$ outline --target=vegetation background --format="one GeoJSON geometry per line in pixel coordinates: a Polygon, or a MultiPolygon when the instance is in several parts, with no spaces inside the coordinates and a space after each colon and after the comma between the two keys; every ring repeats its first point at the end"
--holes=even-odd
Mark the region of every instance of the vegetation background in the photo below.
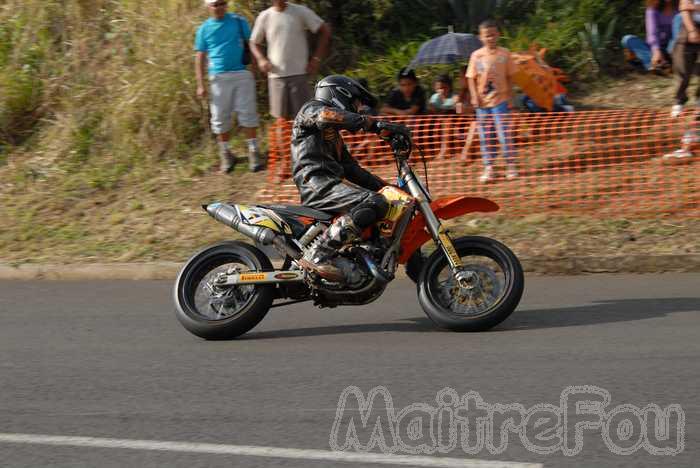
{"type": "MultiPolygon", "coordinates": [[[[154,3],[135,0],[1,0],[0,5],[0,148],[0,165],[14,149],[28,143],[33,152],[42,151],[49,167],[36,169],[40,172],[59,169],[70,174],[109,156],[111,171],[92,183],[97,186],[109,186],[146,157],[174,161],[195,160],[206,135],[205,112],[194,96],[192,46],[194,32],[207,13],[200,0],[160,0],[154,3]]],[[[548,60],[585,79],[590,73],[591,48],[579,36],[587,23],[609,24],[614,18],[617,37],[628,32],[639,33],[643,28],[641,0],[390,0],[310,0],[305,2],[333,26],[332,56],[325,62],[325,71],[351,72],[368,78],[372,87],[381,95],[391,88],[397,69],[409,62],[422,40],[445,33],[449,24],[463,32],[475,32],[478,23],[486,17],[497,17],[504,26],[504,44],[514,49],[526,49],[533,40],[549,50],[548,60]]],[[[270,5],[268,0],[240,0],[230,2],[230,9],[248,17],[251,23],[259,12],[270,5]]],[[[262,104],[266,86],[259,86],[262,104]]],[[[617,46],[613,40],[605,46],[617,46]]]]}
{"type": "MultiPolygon", "coordinates": [[[[69,258],[73,261],[97,259],[125,261],[178,258],[202,243],[231,233],[192,211],[201,200],[251,198],[251,185],[262,182],[262,175],[242,176],[243,167],[231,179],[214,174],[216,156],[207,122],[207,109],[195,96],[192,48],[195,30],[208,14],[201,0],[0,0],[0,260],[41,261],[69,258]]],[[[617,42],[624,33],[643,33],[643,0],[298,0],[314,9],[333,26],[332,51],[321,73],[346,72],[368,79],[374,91],[381,95],[391,90],[397,70],[408,63],[423,40],[443,34],[451,24],[459,32],[476,32],[477,24],[487,17],[496,17],[503,26],[503,44],[515,50],[526,50],[533,41],[548,49],[547,61],[566,70],[581,84],[615,74],[622,55],[617,42]],[[604,33],[592,35],[594,22],[604,33]]],[[[251,20],[271,3],[267,0],[230,0],[229,9],[251,20]]],[[[529,229],[532,239],[544,239],[542,232],[563,224],[534,221],[545,228],[529,229]]],[[[266,87],[260,77],[259,98],[261,112],[267,109],[266,87]]],[[[419,75],[426,80],[446,67],[420,68],[419,75]]],[[[619,223],[601,228],[602,233],[618,229],[619,223]]],[[[520,225],[513,233],[526,232],[520,225]]],[[[499,223],[500,232],[509,230],[499,223]]]]}

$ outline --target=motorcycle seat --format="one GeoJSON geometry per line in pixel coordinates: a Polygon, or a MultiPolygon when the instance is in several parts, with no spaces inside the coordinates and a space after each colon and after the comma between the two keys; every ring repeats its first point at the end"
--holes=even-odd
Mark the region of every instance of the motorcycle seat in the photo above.
{"type": "Polygon", "coordinates": [[[268,205],[264,207],[270,209],[282,215],[305,217],[324,222],[331,221],[334,217],[334,215],[307,207],[300,205],[268,205]]]}

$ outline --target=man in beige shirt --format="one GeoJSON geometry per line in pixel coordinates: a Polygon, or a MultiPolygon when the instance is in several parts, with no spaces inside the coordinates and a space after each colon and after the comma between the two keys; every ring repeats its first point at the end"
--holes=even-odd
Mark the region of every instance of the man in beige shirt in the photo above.
{"type": "Polygon", "coordinates": [[[487,20],[480,25],[480,39],[485,46],[471,54],[466,75],[468,81],[472,104],[476,110],[481,149],[484,165],[484,172],[480,178],[481,182],[490,182],[493,178],[493,162],[496,156],[497,141],[499,142],[507,163],[506,179],[511,180],[518,176],[511,141],[508,117],[510,110],[509,105],[512,98],[512,78],[515,72],[515,64],[508,50],[497,46],[500,33],[495,21],[487,20]]]}
{"type": "Polygon", "coordinates": [[[251,35],[250,46],[260,69],[268,75],[270,112],[275,118],[293,119],[303,104],[312,98],[312,91],[308,80],[318,73],[321,60],[325,54],[330,40],[330,27],[319,16],[306,6],[291,3],[286,0],[272,0],[273,6],[262,12],[257,18],[251,35]],[[309,46],[307,38],[307,31],[319,35],[315,52],[309,58],[309,46]],[[261,50],[264,43],[267,48],[267,55],[261,50]]]}

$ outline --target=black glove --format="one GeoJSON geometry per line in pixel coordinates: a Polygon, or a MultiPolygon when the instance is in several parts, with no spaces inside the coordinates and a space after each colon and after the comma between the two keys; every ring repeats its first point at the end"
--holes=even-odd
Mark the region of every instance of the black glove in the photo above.
{"type": "Polygon", "coordinates": [[[378,133],[383,137],[390,137],[394,135],[402,135],[410,138],[411,132],[409,128],[403,125],[386,121],[376,121],[376,133],[378,133]]]}
{"type": "Polygon", "coordinates": [[[373,117],[368,115],[365,115],[365,125],[364,127],[365,131],[375,133],[379,133],[379,129],[378,124],[379,126],[380,121],[379,121],[373,117]]]}
{"type": "Polygon", "coordinates": [[[411,132],[409,128],[400,124],[384,121],[377,121],[375,126],[380,137],[384,140],[389,143],[396,156],[402,159],[407,159],[410,155],[412,148],[411,132]]]}

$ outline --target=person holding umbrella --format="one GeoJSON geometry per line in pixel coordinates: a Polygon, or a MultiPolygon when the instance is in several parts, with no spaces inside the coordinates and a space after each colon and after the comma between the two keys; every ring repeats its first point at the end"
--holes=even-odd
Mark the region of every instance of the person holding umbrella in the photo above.
{"type": "Polygon", "coordinates": [[[466,74],[469,84],[472,105],[476,108],[479,135],[484,166],[484,171],[479,180],[483,183],[493,180],[493,164],[495,157],[496,138],[499,142],[507,164],[506,179],[511,180],[518,177],[514,153],[510,139],[508,118],[513,87],[513,76],[516,71],[516,65],[509,50],[497,46],[500,35],[498,26],[494,21],[488,20],[479,25],[480,38],[484,46],[472,54],[466,74]]]}

